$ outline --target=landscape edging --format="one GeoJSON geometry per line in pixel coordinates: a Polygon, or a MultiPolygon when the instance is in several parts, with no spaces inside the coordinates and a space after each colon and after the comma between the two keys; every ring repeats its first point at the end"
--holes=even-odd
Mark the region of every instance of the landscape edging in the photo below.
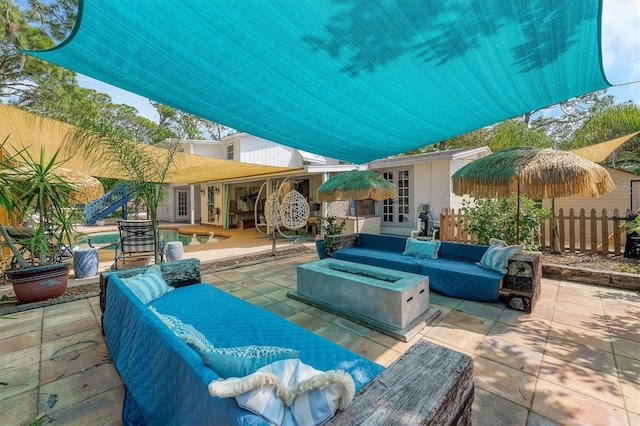
{"type": "Polygon", "coordinates": [[[542,264],[543,278],[561,279],[624,289],[636,291],[640,291],[640,275],[638,274],[597,270],[580,267],[581,268],[563,265],[549,264],[542,264]]]}

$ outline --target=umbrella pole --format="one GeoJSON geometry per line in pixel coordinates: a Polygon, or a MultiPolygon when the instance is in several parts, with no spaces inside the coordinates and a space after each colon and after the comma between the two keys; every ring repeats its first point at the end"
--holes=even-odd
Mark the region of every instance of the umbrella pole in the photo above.
{"type": "Polygon", "coordinates": [[[516,244],[520,244],[520,233],[519,235],[520,228],[520,188],[519,177],[516,177],[517,183],[517,206],[516,227],[516,244]]]}
{"type": "Polygon", "coordinates": [[[356,235],[358,235],[358,200],[354,200],[353,205],[354,207],[353,211],[356,215],[356,235]]]}

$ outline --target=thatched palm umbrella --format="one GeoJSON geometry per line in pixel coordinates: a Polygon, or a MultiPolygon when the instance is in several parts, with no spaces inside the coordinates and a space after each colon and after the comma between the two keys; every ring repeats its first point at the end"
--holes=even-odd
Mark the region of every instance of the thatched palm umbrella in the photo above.
{"type": "Polygon", "coordinates": [[[602,167],[573,153],[544,148],[517,147],[503,150],[474,161],[459,170],[452,176],[453,192],[457,195],[469,194],[481,198],[507,197],[512,193],[517,193],[518,199],[516,225],[516,237],[519,242],[520,195],[533,199],[555,198],[575,195],[596,197],[610,192],[615,186],[608,172],[602,167]]]}
{"type": "Polygon", "coordinates": [[[62,178],[71,184],[75,188],[75,192],[72,195],[72,202],[79,204],[84,204],[102,197],[105,193],[102,183],[97,179],[84,173],[68,168],[57,168],[56,173],[62,178]]]}
{"type": "MultiPolygon", "coordinates": [[[[319,201],[354,200],[363,200],[367,199],[382,200],[396,196],[396,188],[394,184],[386,179],[381,175],[373,171],[352,170],[347,172],[340,173],[330,178],[318,188],[317,192],[319,201]]],[[[357,205],[356,208],[356,233],[358,233],[358,228],[357,205]]]]}

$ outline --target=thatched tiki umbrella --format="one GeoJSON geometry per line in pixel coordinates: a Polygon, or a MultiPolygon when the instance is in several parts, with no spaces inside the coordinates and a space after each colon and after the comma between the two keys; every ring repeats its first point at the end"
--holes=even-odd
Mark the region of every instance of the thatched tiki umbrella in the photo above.
{"type": "Polygon", "coordinates": [[[86,204],[101,197],[105,194],[104,188],[101,182],[97,179],[91,176],[81,172],[67,168],[56,168],[56,173],[62,178],[70,183],[75,189],[75,191],[72,195],[71,203],[82,204],[86,204]]]}
{"type": "MultiPolygon", "coordinates": [[[[330,178],[318,188],[317,192],[319,201],[354,200],[363,200],[367,199],[382,200],[396,196],[396,189],[395,185],[376,172],[371,171],[351,170],[353,171],[344,172],[330,178]]],[[[358,233],[358,228],[357,205],[356,206],[356,233],[358,233]]]]}
{"type": "Polygon", "coordinates": [[[596,197],[610,192],[615,186],[608,172],[602,167],[573,153],[545,148],[516,147],[500,151],[474,161],[459,170],[452,176],[453,192],[457,195],[470,194],[479,198],[504,198],[515,192],[518,196],[516,227],[516,238],[519,243],[520,195],[533,199],[555,198],[575,195],[596,197]]]}

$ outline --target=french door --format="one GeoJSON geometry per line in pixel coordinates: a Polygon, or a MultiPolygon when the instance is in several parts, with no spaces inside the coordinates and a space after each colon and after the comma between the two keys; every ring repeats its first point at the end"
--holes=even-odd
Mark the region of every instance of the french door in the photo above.
{"type": "Polygon", "coordinates": [[[186,220],[190,218],[190,213],[189,190],[180,190],[176,190],[175,197],[176,209],[175,208],[176,215],[175,220],[186,220]]]}
{"type": "Polygon", "coordinates": [[[411,213],[410,206],[411,171],[407,169],[396,169],[381,173],[385,178],[396,185],[396,197],[383,200],[382,207],[382,223],[392,225],[399,225],[404,224],[409,225],[410,213],[411,213]]]}

